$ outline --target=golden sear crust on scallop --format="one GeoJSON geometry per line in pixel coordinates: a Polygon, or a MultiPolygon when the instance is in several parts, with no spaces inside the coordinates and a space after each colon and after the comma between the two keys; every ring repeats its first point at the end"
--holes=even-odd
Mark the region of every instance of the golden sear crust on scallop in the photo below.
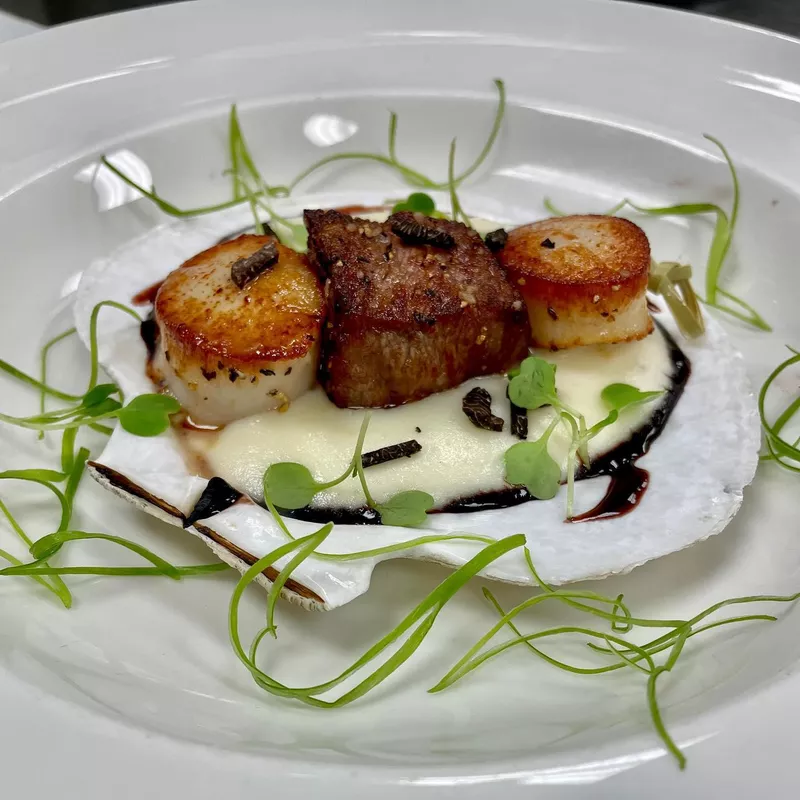
{"type": "Polygon", "coordinates": [[[653,323],[646,306],[646,292],[650,263],[650,247],[645,233],[632,222],[621,218],[591,215],[581,215],[549,219],[523,226],[510,232],[505,246],[497,256],[522,294],[527,306],[535,346],[557,349],[583,345],[630,341],[643,338],[653,331],[653,323]]]}
{"type": "Polygon", "coordinates": [[[548,219],[526,225],[511,231],[502,253],[502,259],[507,269],[552,282],[573,285],[616,283],[638,276],[647,276],[650,264],[650,248],[648,240],[642,229],[628,220],[616,217],[596,215],[578,215],[548,219]]]}
{"type": "Polygon", "coordinates": [[[323,291],[317,276],[309,266],[305,256],[278,244],[278,262],[241,290],[231,280],[230,269],[235,261],[253,254],[272,239],[266,236],[243,235],[231,241],[217,245],[194,256],[169,275],[160,288],[155,301],[155,316],[162,333],[181,346],[186,355],[218,356],[225,360],[244,365],[258,361],[295,359],[303,357],[319,338],[323,314],[323,291]]]}

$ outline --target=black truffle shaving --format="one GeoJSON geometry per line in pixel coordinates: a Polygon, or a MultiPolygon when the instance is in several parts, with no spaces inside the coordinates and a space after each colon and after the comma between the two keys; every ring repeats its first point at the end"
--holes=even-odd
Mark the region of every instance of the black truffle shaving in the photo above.
{"type": "Polygon", "coordinates": [[[140,335],[148,351],[148,355],[152,358],[155,352],[158,335],[158,328],[155,319],[152,309],[145,319],[140,323],[140,335]]]}
{"type": "Polygon", "coordinates": [[[229,485],[226,481],[219,477],[213,477],[209,481],[202,494],[190,514],[184,521],[184,528],[188,527],[200,520],[213,516],[235,504],[240,498],[242,494],[229,485]]]}
{"type": "Polygon", "coordinates": [[[496,252],[504,248],[507,241],[508,235],[505,229],[501,228],[487,234],[484,239],[486,245],[491,252],[496,252]]]}
{"type": "Polygon", "coordinates": [[[418,245],[428,244],[445,249],[451,249],[455,244],[455,239],[448,233],[436,228],[414,220],[403,219],[392,221],[391,228],[394,233],[407,244],[418,245]]]}
{"type": "Polygon", "coordinates": [[[275,241],[270,241],[250,256],[236,260],[231,267],[231,279],[236,286],[241,289],[261,275],[265,271],[276,263],[279,255],[275,241]]]}
{"type": "Polygon", "coordinates": [[[362,454],[362,465],[364,469],[401,458],[405,457],[409,457],[421,451],[422,447],[417,440],[414,439],[385,447],[362,454]]]}
{"type": "Polygon", "coordinates": [[[493,415],[491,409],[491,396],[488,391],[481,387],[475,387],[466,394],[462,401],[462,410],[474,425],[479,428],[498,432],[503,430],[504,422],[502,418],[493,415]]]}
{"type": "Polygon", "coordinates": [[[347,509],[306,506],[300,509],[291,510],[281,509],[282,516],[325,525],[329,523],[355,525],[382,525],[380,514],[373,509],[365,506],[358,509],[347,509]]]}
{"type": "Polygon", "coordinates": [[[512,434],[521,440],[526,440],[528,435],[528,419],[527,410],[515,404],[509,399],[511,414],[510,426],[512,434]]]}

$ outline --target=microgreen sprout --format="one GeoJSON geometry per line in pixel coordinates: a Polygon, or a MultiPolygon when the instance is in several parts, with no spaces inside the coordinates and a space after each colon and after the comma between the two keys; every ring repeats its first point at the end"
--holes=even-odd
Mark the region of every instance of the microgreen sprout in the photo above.
{"type": "Polygon", "coordinates": [[[601,393],[601,398],[609,411],[607,416],[587,429],[584,415],[562,402],[556,388],[556,367],[540,357],[531,356],[522,361],[519,367],[509,372],[509,397],[512,403],[522,408],[534,410],[547,406],[552,408],[556,415],[539,440],[518,442],[505,452],[506,480],[513,485],[524,485],[535,498],[546,500],[556,496],[561,480],[561,469],[549,453],[548,446],[551,437],[559,422],[563,422],[570,432],[566,469],[567,485],[567,519],[572,519],[574,504],[574,478],[578,454],[585,466],[590,466],[588,443],[605,428],[616,422],[621,412],[630,407],[653,400],[664,393],[657,391],[644,392],[629,384],[617,383],[606,386],[601,393]]]}
{"type": "Polygon", "coordinates": [[[416,490],[404,491],[396,494],[383,503],[377,503],[372,496],[368,487],[361,458],[370,415],[367,411],[360,429],[353,455],[344,472],[330,481],[317,481],[306,466],[292,462],[282,462],[270,465],[264,475],[264,494],[268,507],[279,520],[277,508],[298,509],[310,505],[317,494],[340,484],[349,478],[355,477],[359,479],[368,506],[378,511],[384,525],[415,526],[424,523],[428,511],[434,506],[434,499],[428,493],[416,490]]]}
{"type": "Polygon", "coordinates": [[[0,558],[11,565],[0,570],[0,576],[29,578],[55,595],[66,608],[72,608],[74,597],[61,576],[67,575],[140,576],[166,575],[174,579],[192,575],[210,574],[229,568],[222,563],[176,567],[135,542],[107,534],[70,530],[74,503],[90,452],[86,447],[75,448],[79,428],[87,427],[104,432],[111,432],[95,420],[118,417],[123,427],[139,430],[140,435],[153,435],[164,428],[166,414],[177,410],[177,401],[160,395],[146,395],[136,398],[126,406],[121,405],[122,393],[114,383],[99,383],[97,324],[100,311],[105,307],[113,307],[139,319],[135,312],[118,303],[107,301],[96,305],[90,316],[90,346],[91,362],[89,387],[82,396],[65,392],[47,383],[47,355],[53,346],[75,333],[75,329],[69,329],[44,344],[40,356],[40,378],[36,379],[6,362],[0,362],[0,368],[11,377],[40,392],[40,414],[25,418],[0,415],[0,420],[36,430],[62,430],[61,471],[49,469],[19,469],[0,472],[0,481],[22,481],[43,487],[58,501],[60,517],[56,531],[35,541],[27,533],[5,502],[0,498],[0,512],[35,560],[27,563],[4,549],[0,549],[0,558]],[[149,567],[73,566],[52,566],[49,561],[65,543],[83,539],[101,539],[135,552],[151,563],[149,567]],[[42,401],[46,396],[71,403],[67,407],[48,411],[42,401]]]}
{"type": "Polygon", "coordinates": [[[426,636],[444,606],[468,580],[506,553],[522,547],[533,578],[540,592],[506,612],[487,588],[483,593],[501,617],[430,691],[440,692],[473,672],[476,668],[521,644],[542,660],[566,672],[584,675],[600,675],[627,669],[646,675],[646,698],[654,729],[681,769],[685,766],[685,756],[668,732],[658,700],[657,683],[659,676],[674,669],[689,639],[722,626],[758,621],[777,621],[772,614],[750,614],[699,624],[722,608],[735,604],[768,602],[793,603],[800,595],[743,597],[717,603],[690,619],[650,619],[633,615],[621,596],[611,598],[591,591],[553,588],[541,580],[522,536],[510,537],[487,545],[416,606],[394,629],[380,639],[350,666],[331,680],[309,687],[287,687],[264,672],[257,663],[260,648],[267,634],[277,635],[274,617],[275,599],[292,574],[306,558],[323,556],[318,550],[332,531],[329,524],[312,534],[283,544],[257,561],[242,576],[235,588],[229,611],[229,631],[235,652],[264,692],[323,708],[339,707],[355,701],[380,684],[412,656],[426,636]],[[266,626],[256,633],[248,647],[243,643],[238,611],[244,591],[265,569],[292,555],[270,591],[266,626]],[[518,616],[545,603],[561,603],[575,610],[605,620],[612,627],[612,633],[581,625],[562,625],[525,635],[514,622],[518,616]],[[540,645],[577,637],[605,659],[595,667],[573,664],[544,651],[540,645]],[[350,690],[331,700],[321,697],[361,671],[409,632],[406,640],[393,655],[350,690]],[[636,627],[668,629],[667,633],[640,645],[620,636],[636,627]],[[507,626],[515,637],[490,647],[492,641],[507,626]],[[666,660],[658,664],[655,656],[667,652],[666,660]]]}
{"type": "Polygon", "coordinates": [[[437,182],[398,160],[396,149],[397,127],[397,114],[390,111],[388,139],[388,155],[366,152],[351,152],[335,153],[317,161],[304,170],[291,182],[289,188],[291,192],[309,176],[327,165],[341,161],[370,161],[384,165],[396,172],[407,184],[429,190],[448,190],[451,185],[458,187],[478,170],[488,157],[499,135],[505,114],[506,98],[505,86],[502,80],[496,79],[494,83],[498,92],[498,104],[493,124],[484,146],[472,164],[463,172],[448,181],[437,182]]]}
{"type": "Polygon", "coordinates": [[[554,498],[559,489],[561,480],[561,468],[548,452],[548,443],[553,432],[561,420],[557,415],[538,440],[520,442],[510,447],[505,453],[506,480],[513,485],[524,485],[533,497],[542,500],[554,498]]]}
{"type": "MultiPolygon", "coordinates": [[[[239,607],[244,590],[266,569],[274,564],[277,560],[302,549],[306,558],[322,543],[329,533],[329,525],[314,533],[280,546],[259,560],[243,574],[234,591],[229,611],[229,633],[236,654],[262,689],[277,696],[295,699],[310,705],[323,708],[340,707],[356,700],[380,684],[412,656],[422,643],[445,605],[469,580],[503,555],[524,545],[524,535],[515,535],[489,544],[449,576],[411,611],[396,627],[371,647],[349,667],[333,679],[314,686],[299,688],[286,687],[261,670],[257,663],[258,645],[263,642],[265,631],[274,631],[274,623],[268,619],[267,626],[256,635],[252,646],[246,649],[243,643],[239,620],[239,607]],[[407,633],[408,637],[388,659],[354,687],[334,700],[325,700],[318,697],[335,688],[380,656],[392,645],[407,633]]],[[[287,580],[291,573],[288,565],[282,569],[287,580]]],[[[292,569],[296,568],[300,562],[293,559],[292,569]]]]}
{"type": "Polygon", "coordinates": [[[437,213],[436,210],[435,202],[431,196],[425,193],[419,192],[412,192],[406,199],[395,202],[392,208],[392,213],[403,211],[409,211],[422,214],[426,216],[433,216],[437,213]]]}
{"type": "MultiPolygon", "coordinates": [[[[272,229],[282,244],[303,253],[307,247],[307,233],[302,223],[294,222],[280,215],[268,201],[270,198],[285,197],[302,181],[317,170],[333,162],[366,160],[384,164],[399,173],[409,185],[432,190],[450,190],[454,219],[460,218],[468,225],[469,220],[458,202],[456,188],[478,170],[488,157],[500,132],[505,113],[506,97],[504,82],[498,79],[494,82],[498,92],[498,105],[489,135],[481,151],[471,165],[457,176],[454,171],[455,140],[451,146],[448,179],[443,182],[436,182],[399,161],[397,157],[397,114],[390,112],[388,143],[388,156],[372,153],[335,153],[316,162],[299,174],[289,186],[271,186],[266,183],[257,167],[243,135],[236,105],[231,106],[228,122],[228,151],[233,198],[220,203],[188,209],[179,208],[159,195],[154,185],[149,188],[142,186],[111,163],[104,155],[100,162],[125,183],[155,204],[163,212],[174,217],[185,218],[217,212],[248,203],[253,214],[256,233],[264,234],[264,226],[259,216],[258,208],[268,212],[272,229]]],[[[414,207],[407,208],[439,217],[428,194],[413,193],[407,202],[411,207],[424,202],[425,210],[414,207]],[[421,199],[428,198],[430,205],[421,199]]]]}
{"type": "Polygon", "coordinates": [[[283,242],[289,246],[304,243],[299,224],[289,222],[273,211],[266,198],[284,197],[289,193],[286,186],[267,186],[245,143],[238,117],[238,113],[235,103],[230,109],[228,126],[229,136],[228,146],[233,197],[229,201],[194,208],[182,209],[169,202],[159,195],[154,184],[149,189],[139,184],[109,161],[105,156],[101,157],[101,163],[126,184],[154,203],[163,212],[176,218],[189,218],[221,211],[247,203],[253,212],[257,232],[263,235],[264,229],[256,210],[260,205],[286,229],[283,242]],[[255,188],[250,187],[250,180],[255,184],[255,188]]]}
{"type": "Polygon", "coordinates": [[[470,227],[472,226],[471,220],[464,211],[457,195],[457,186],[455,170],[456,139],[454,138],[451,143],[448,161],[448,186],[451,203],[451,213],[454,221],[461,221],[466,225],[470,227]]]}
{"type": "MultiPolygon", "coordinates": [[[[646,675],[646,698],[654,729],[682,769],[686,758],[668,732],[658,700],[658,678],[676,668],[690,638],[727,625],[778,619],[773,614],[749,614],[705,622],[725,607],[741,604],[795,602],[800,596],[749,596],[720,601],[690,619],[650,619],[634,615],[622,595],[610,598],[592,591],[554,588],[540,579],[522,534],[499,540],[475,534],[429,534],[398,543],[351,553],[327,553],[321,550],[334,528],[330,523],[311,534],[294,540],[276,508],[299,508],[310,504],[317,493],[357,477],[368,505],[379,512],[385,524],[416,525],[424,521],[434,501],[425,491],[404,491],[380,505],[371,495],[361,459],[369,418],[366,414],[347,470],[329,482],[318,482],[303,464],[273,464],[263,477],[266,503],[288,540],[249,566],[235,586],[229,609],[229,631],[234,652],[263,691],[318,707],[340,707],[360,698],[388,678],[417,651],[446,604],[471,580],[500,558],[521,548],[538,593],[506,612],[488,588],[483,593],[500,618],[430,691],[442,691],[503,653],[522,645],[542,661],[573,674],[598,675],[623,670],[646,675]],[[473,542],[484,546],[446,579],[349,667],[329,681],[310,687],[289,687],[272,678],[257,665],[260,648],[268,635],[277,638],[276,603],[293,574],[308,558],[345,562],[406,552],[425,545],[451,541],[473,542]],[[266,624],[245,648],[238,611],[244,592],[264,571],[281,560],[282,566],[268,593],[266,624]],[[519,615],[556,602],[610,626],[611,632],[580,625],[563,625],[525,634],[517,624],[519,615]],[[577,637],[585,643],[598,665],[573,664],[544,651],[543,646],[577,637]],[[401,640],[399,647],[352,689],[331,700],[322,697],[379,659],[401,640]],[[667,629],[664,633],[641,645],[623,637],[636,628],[667,629]],[[496,645],[492,641],[505,629],[514,636],[496,645]]],[[[135,311],[110,300],[93,308],[90,323],[90,379],[83,395],[72,395],[48,384],[47,355],[50,348],[75,332],[69,329],[42,348],[40,378],[35,378],[0,360],[0,370],[40,393],[39,413],[29,417],[0,416],[0,420],[38,431],[62,431],[61,468],[0,471],[0,481],[25,481],[48,490],[61,512],[56,530],[34,542],[2,499],[0,512],[34,559],[27,563],[1,548],[0,557],[12,565],[0,570],[0,576],[26,577],[49,590],[68,608],[74,602],[62,575],[162,576],[177,579],[228,570],[226,564],[175,566],[138,543],[111,534],[76,530],[71,526],[75,499],[90,451],[76,439],[83,427],[109,432],[99,421],[117,419],[125,430],[139,436],[157,435],[169,427],[169,415],[178,411],[177,400],[159,394],[141,395],[127,402],[115,383],[100,383],[97,331],[98,314],[108,305],[139,319],[135,311]],[[130,551],[147,561],[147,566],[53,566],[49,562],[68,543],[87,540],[101,541],[130,551]],[[48,411],[44,397],[57,399],[69,405],[48,411]]],[[[582,415],[564,404],[557,392],[555,367],[542,359],[528,358],[510,376],[509,395],[513,403],[529,410],[551,406],[555,415],[539,441],[516,443],[505,455],[508,481],[525,485],[537,497],[555,496],[562,471],[548,453],[548,442],[560,422],[569,428],[568,513],[570,517],[576,456],[588,463],[588,442],[629,407],[655,400],[662,392],[646,392],[626,384],[610,384],[600,394],[609,414],[588,429],[582,415]]],[[[173,216],[192,216],[248,203],[253,211],[257,232],[265,231],[257,215],[260,208],[285,229],[283,241],[301,249],[304,229],[277,215],[266,200],[287,193],[285,187],[269,187],[264,181],[245,142],[234,105],[228,124],[233,200],[214,206],[182,211],[129,179],[103,158],[104,165],[173,216]]],[[[734,185],[734,200],[730,218],[719,206],[700,204],[637,210],[653,214],[717,214],[717,225],[709,259],[706,287],[706,302],[763,330],[769,327],[753,308],[719,287],[721,269],[729,249],[738,212],[739,186],[733,165],[722,143],[707,137],[720,147],[730,168],[734,185]]],[[[496,81],[500,97],[492,132],[475,162],[457,177],[454,170],[455,140],[451,146],[447,184],[436,183],[401,163],[397,156],[397,114],[390,115],[388,156],[345,152],[324,159],[301,174],[293,185],[324,165],[340,160],[363,159],[380,162],[398,171],[409,183],[431,189],[450,189],[454,217],[470,222],[459,205],[455,189],[478,169],[489,154],[499,132],[505,108],[505,87],[496,81]]],[[[787,426],[800,410],[798,397],[771,424],[765,411],[766,395],[781,374],[800,362],[800,353],[794,352],[767,377],[758,400],[770,458],[800,473],[800,449],[785,438],[787,426]]],[[[683,329],[692,330],[692,319],[699,315],[686,266],[669,264],[654,267],[663,294],[683,329]],[[677,308],[687,308],[690,317],[682,320],[677,308]]],[[[394,209],[436,214],[431,197],[418,191],[394,209]]],[[[606,212],[616,214],[627,201],[606,212]]]]}
{"type": "MultiPolygon", "coordinates": [[[[733,197],[730,215],[717,204],[707,202],[678,204],[664,207],[643,207],[626,198],[604,214],[614,215],[627,206],[638,212],[652,216],[690,216],[712,214],[716,217],[715,228],[707,260],[705,282],[705,304],[758,329],[769,332],[773,329],[750,304],[721,287],[722,271],[732,243],[740,205],[740,186],[736,169],[728,151],[721,141],[709,134],[704,134],[705,138],[720,149],[731,176],[733,197]]],[[[682,331],[691,338],[701,335],[704,330],[704,325],[694,290],[690,283],[691,267],[667,262],[662,265],[655,263],[651,275],[649,290],[663,294],[682,331]]],[[[545,199],[544,206],[556,216],[565,216],[564,212],[555,207],[549,199],[545,199]]]]}
{"type": "MultiPolygon", "coordinates": [[[[44,387],[47,383],[48,359],[50,351],[55,345],[77,333],[77,330],[73,327],[62,332],[51,339],[41,348],[40,359],[40,381],[42,385],[40,392],[40,413],[45,413],[46,409],[46,401],[48,393],[44,387]]],[[[39,432],[39,438],[43,439],[45,435],[44,432],[39,432]]]]}
{"type": "Polygon", "coordinates": [[[307,248],[307,233],[303,224],[293,222],[278,214],[265,198],[285,196],[289,191],[284,187],[273,187],[268,185],[257,167],[247,144],[239,121],[237,108],[235,104],[231,107],[229,118],[229,148],[231,155],[231,171],[234,184],[234,198],[237,191],[244,194],[254,216],[256,232],[263,235],[264,229],[259,217],[259,206],[269,214],[274,233],[284,245],[301,252],[307,248]]]}
{"type": "MultiPolygon", "coordinates": [[[[430,691],[447,689],[483,664],[520,644],[546,663],[575,674],[596,675],[627,669],[647,677],[646,695],[654,729],[682,768],[686,757],[669,734],[657,699],[658,677],[675,668],[687,642],[696,635],[731,624],[777,620],[772,614],[749,614],[705,623],[712,614],[734,604],[766,602],[794,602],[799,595],[741,597],[717,603],[689,620],[640,618],[632,613],[622,596],[608,597],[589,591],[553,588],[540,579],[521,534],[498,541],[472,534],[430,534],[400,543],[353,553],[326,553],[319,550],[332,531],[330,523],[312,535],[288,541],[260,559],[242,575],[233,594],[228,616],[233,649],[263,691],[318,707],[338,707],[357,700],[390,676],[418,650],[446,603],[470,580],[500,557],[520,547],[540,592],[506,613],[488,589],[483,592],[501,617],[430,691]],[[339,675],[318,686],[291,688],[271,678],[256,664],[261,645],[268,634],[276,635],[275,615],[277,598],[295,570],[309,557],[335,561],[351,561],[405,551],[427,544],[454,540],[473,541],[485,547],[441,583],[396,626],[339,675]],[[238,608],[244,591],[262,571],[285,556],[289,559],[272,585],[267,602],[267,623],[247,648],[243,647],[238,608]],[[612,633],[580,625],[564,625],[526,634],[516,625],[515,618],[545,602],[558,602],[611,624],[612,633]],[[595,666],[574,665],[543,650],[542,644],[578,636],[605,662],[595,666]],[[354,687],[332,700],[322,697],[381,657],[405,636],[399,647],[354,687]],[[667,632],[642,645],[621,636],[636,627],[667,628],[667,632]],[[489,647],[499,631],[507,627],[515,637],[489,647]],[[654,657],[666,652],[666,660],[658,664],[654,657]]],[[[0,577],[28,577],[56,594],[68,608],[73,599],[62,579],[64,575],[165,576],[173,579],[210,574],[227,569],[225,564],[175,566],[135,542],[109,534],[73,530],[70,526],[74,496],[89,453],[82,447],[74,453],[76,425],[65,430],[61,471],[45,469],[16,470],[0,473],[0,479],[29,481],[45,487],[59,502],[61,517],[57,531],[33,542],[1,500],[0,510],[31,552],[34,561],[26,563],[2,549],[0,556],[11,564],[0,571],[0,577]],[[128,549],[148,561],[149,566],[52,566],[48,562],[65,544],[81,540],[100,540],[128,549]]],[[[125,407],[113,398],[120,393],[114,384],[94,382],[82,397],[62,396],[53,388],[20,372],[22,383],[77,405],[36,415],[50,424],[65,424],[82,415],[91,420],[109,413],[124,419],[123,410],[144,403],[137,425],[164,425],[162,415],[175,407],[163,395],[152,401],[135,399],[125,407]]],[[[572,422],[574,450],[579,430],[573,412],[564,410],[555,387],[555,369],[547,363],[523,364],[511,379],[518,379],[514,393],[531,407],[562,406],[549,434],[565,415],[572,422]]],[[[272,474],[277,495],[289,505],[312,499],[320,485],[303,466],[282,464],[272,474]],[[297,481],[300,493],[292,497],[290,488],[297,481]]],[[[627,384],[611,384],[600,394],[609,411],[608,417],[585,432],[590,436],[600,425],[634,404],[652,401],[661,393],[641,391],[627,384]]],[[[358,476],[368,497],[361,457],[369,416],[365,417],[349,467],[334,483],[358,476]]],[[[404,515],[409,492],[403,492],[384,505],[382,514],[399,509],[404,515]]],[[[800,361],[800,354],[795,353],[768,378],[764,394],[783,370],[800,361]]],[[[779,439],[786,423],[783,415],[768,429],[772,438],[779,439]]],[[[787,421],[800,405],[796,402],[788,410],[787,421]]]]}
{"type": "Polygon", "coordinates": [[[161,211],[171,216],[179,218],[188,218],[217,212],[237,206],[247,202],[247,198],[237,197],[220,203],[188,209],[181,209],[165,200],[158,194],[154,185],[148,189],[139,184],[111,163],[106,157],[101,156],[101,163],[125,183],[155,204],[161,211]]]}
{"type": "MultiPolygon", "coordinates": [[[[511,402],[520,407],[533,410],[549,405],[557,412],[563,412],[566,416],[565,421],[569,423],[568,417],[576,421],[579,438],[584,439],[586,432],[585,417],[578,411],[565,404],[557,394],[555,378],[556,367],[540,357],[531,356],[523,360],[518,369],[511,373],[508,392],[511,402]]],[[[589,464],[588,450],[583,441],[579,441],[577,446],[584,463],[589,464]]]]}
{"type": "Polygon", "coordinates": [[[795,396],[788,405],[778,416],[774,422],[770,422],[766,408],[767,397],[775,381],[785,372],[800,363],[800,353],[792,350],[792,355],[776,367],[766,379],[759,392],[758,402],[759,412],[764,433],[765,442],[768,452],[762,459],[772,460],[789,471],[800,473],[800,435],[787,439],[784,434],[786,428],[800,412],[800,395],[795,396]]]}
{"type": "Polygon", "coordinates": [[[691,282],[692,272],[691,266],[674,262],[657,262],[653,261],[648,279],[648,289],[664,298],[681,332],[688,338],[699,338],[705,331],[705,323],[698,299],[691,282]]]}

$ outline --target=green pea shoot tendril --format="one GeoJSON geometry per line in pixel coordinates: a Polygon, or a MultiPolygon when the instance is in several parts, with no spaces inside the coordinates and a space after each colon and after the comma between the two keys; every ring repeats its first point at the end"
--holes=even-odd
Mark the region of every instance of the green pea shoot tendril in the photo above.
{"type": "Polygon", "coordinates": [[[300,183],[323,167],[341,161],[370,161],[384,165],[397,173],[407,183],[413,186],[431,190],[449,190],[451,186],[458,187],[478,170],[489,156],[499,135],[505,115],[506,103],[505,83],[497,78],[494,83],[498,93],[498,105],[489,135],[481,151],[473,163],[465,171],[448,181],[438,182],[424,175],[398,160],[396,150],[397,124],[397,114],[390,112],[388,143],[388,155],[366,152],[349,152],[335,153],[317,161],[300,173],[288,186],[291,193],[300,183]]]}
{"type": "Polygon", "coordinates": [[[800,436],[795,437],[791,440],[785,438],[784,433],[785,429],[797,416],[800,411],[800,394],[796,395],[789,404],[779,415],[774,422],[770,422],[766,408],[766,401],[772,387],[776,380],[788,370],[800,364],[800,354],[793,350],[793,354],[774,369],[765,381],[760,390],[758,398],[758,407],[768,453],[761,459],[774,461],[783,468],[796,473],[800,473],[800,436]]]}
{"type": "MultiPolygon", "coordinates": [[[[707,202],[682,204],[664,207],[642,207],[626,198],[604,214],[613,215],[628,206],[641,213],[653,216],[689,216],[711,214],[716,216],[715,228],[707,260],[705,284],[706,296],[704,301],[707,305],[760,330],[769,332],[773,329],[760,314],[747,302],[729,292],[721,286],[723,268],[730,249],[738,217],[740,201],[740,186],[737,171],[728,151],[721,141],[709,134],[704,134],[705,138],[718,147],[722,154],[731,176],[733,197],[730,216],[719,205],[707,202]]],[[[702,334],[704,327],[696,296],[690,283],[691,267],[668,263],[658,270],[657,278],[650,286],[651,291],[667,290],[665,298],[674,314],[676,308],[684,307],[675,317],[686,336],[695,337],[702,334]],[[681,267],[681,285],[677,285],[670,270],[674,267],[681,267]]],[[[565,216],[564,212],[555,207],[549,199],[545,199],[545,207],[555,216],[565,216]]]]}

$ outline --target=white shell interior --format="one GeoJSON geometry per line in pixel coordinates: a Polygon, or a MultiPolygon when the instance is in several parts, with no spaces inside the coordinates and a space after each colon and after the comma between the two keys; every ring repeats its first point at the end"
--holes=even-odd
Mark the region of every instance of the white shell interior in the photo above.
{"type": "MultiPolygon", "coordinates": [[[[427,532],[474,532],[497,538],[523,531],[543,579],[555,584],[625,572],[649,560],[683,548],[722,530],[741,504],[743,490],[755,473],[760,432],[754,401],[740,356],[731,348],[721,327],[709,318],[707,334],[700,341],[680,343],[692,363],[692,377],[663,434],[640,464],[651,472],[651,484],[640,506],[628,516],[573,525],[564,524],[564,496],[505,509],[458,515],[432,514],[423,528],[411,528],[338,525],[326,542],[325,552],[348,553],[403,542],[427,532]]],[[[235,209],[202,219],[165,224],[91,265],[82,278],[74,315],[81,337],[86,341],[88,316],[96,303],[110,298],[127,304],[136,293],[158,281],[188,257],[249,223],[247,213],[235,209]]],[[[118,429],[97,462],[118,472],[149,493],[188,515],[205,483],[184,466],[176,436],[170,432],[154,439],[138,439],[118,429]]],[[[295,579],[321,597],[325,609],[343,605],[367,590],[373,568],[381,560],[393,557],[421,558],[455,566],[465,562],[480,546],[459,541],[424,545],[402,553],[340,565],[310,557],[294,573],[295,579]]],[[[125,315],[108,310],[99,317],[100,361],[129,396],[153,390],[144,372],[146,352],[136,324],[125,315]]],[[[245,552],[259,558],[285,541],[285,536],[267,510],[251,504],[236,505],[202,523],[245,552]]],[[[511,553],[488,567],[486,576],[511,583],[529,584],[532,580],[520,553],[511,553]]],[[[284,212],[296,215],[305,205],[334,206],[357,202],[376,205],[383,199],[362,194],[317,197],[294,201],[284,212]]],[[[579,482],[576,491],[576,511],[588,510],[602,497],[608,478],[579,482]]],[[[318,525],[289,519],[288,526],[296,537],[317,529],[318,525]]],[[[676,338],[681,338],[667,313],[660,319],[676,338]]]]}

